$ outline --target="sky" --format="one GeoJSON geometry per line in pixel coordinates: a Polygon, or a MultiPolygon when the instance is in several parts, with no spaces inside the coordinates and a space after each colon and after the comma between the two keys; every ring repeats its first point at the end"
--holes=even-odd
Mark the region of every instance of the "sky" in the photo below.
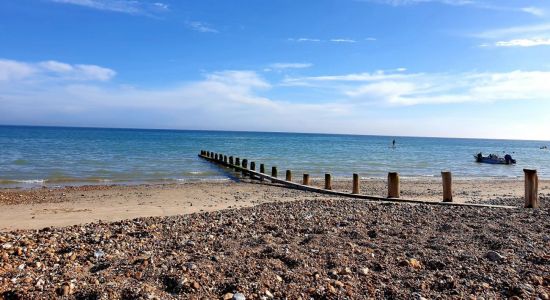
{"type": "Polygon", "coordinates": [[[303,132],[357,134],[550,140],[550,0],[212,0],[189,1],[183,0],[2,0],[0,4],[0,125],[25,125],[303,132]]]}

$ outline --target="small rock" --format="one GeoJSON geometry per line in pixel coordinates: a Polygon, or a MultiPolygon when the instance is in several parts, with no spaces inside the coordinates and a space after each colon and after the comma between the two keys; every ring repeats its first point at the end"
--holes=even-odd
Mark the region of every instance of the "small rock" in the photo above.
{"type": "Polygon", "coordinates": [[[412,258],[409,260],[409,264],[412,268],[416,269],[420,269],[422,267],[420,262],[416,259],[412,258]]]}
{"type": "Polygon", "coordinates": [[[533,284],[538,286],[543,285],[543,278],[540,276],[536,275],[532,275],[531,277],[531,281],[533,284]]]}
{"type": "Polygon", "coordinates": [[[70,293],[70,287],[68,283],[64,283],[61,287],[58,292],[60,296],[68,296],[70,293]]]}
{"type": "Polygon", "coordinates": [[[243,295],[245,294],[239,293],[235,293],[231,299],[232,300],[246,300],[245,296],[243,295]]]}
{"type": "Polygon", "coordinates": [[[506,259],[507,258],[503,256],[499,253],[495,251],[490,251],[486,253],[485,257],[489,260],[495,262],[500,262],[506,259]]]}
{"type": "Polygon", "coordinates": [[[223,300],[232,300],[234,295],[232,294],[234,293],[227,293],[223,296],[223,300]]]}
{"type": "Polygon", "coordinates": [[[364,275],[368,275],[370,270],[368,269],[370,268],[368,268],[364,267],[366,268],[361,268],[359,271],[360,274],[364,275]]]}
{"type": "Polygon", "coordinates": [[[266,296],[270,298],[274,298],[274,295],[268,290],[265,291],[266,296]]]}
{"type": "Polygon", "coordinates": [[[200,288],[200,284],[196,281],[195,280],[192,284],[192,286],[195,290],[199,290],[200,288]]]}
{"type": "Polygon", "coordinates": [[[340,272],[344,275],[348,275],[352,273],[351,269],[349,267],[347,267],[345,268],[340,272]]]}
{"type": "Polygon", "coordinates": [[[371,238],[377,238],[377,232],[374,230],[369,230],[367,233],[367,235],[371,238]]]}
{"type": "Polygon", "coordinates": [[[275,276],[277,277],[275,277],[277,281],[282,282],[283,280],[281,276],[277,275],[275,276]]]}

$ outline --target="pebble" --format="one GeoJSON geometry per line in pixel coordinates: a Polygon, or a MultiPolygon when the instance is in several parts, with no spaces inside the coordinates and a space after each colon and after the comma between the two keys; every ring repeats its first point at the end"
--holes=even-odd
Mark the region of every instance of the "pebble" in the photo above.
{"type": "Polygon", "coordinates": [[[18,291],[20,299],[53,299],[68,292],[68,298],[94,299],[96,290],[100,299],[139,298],[164,299],[245,299],[244,295],[251,299],[357,299],[368,293],[375,298],[414,299],[410,291],[419,291],[417,299],[432,299],[474,295],[480,300],[480,295],[493,295],[496,300],[516,296],[523,298],[547,300],[546,273],[540,262],[546,262],[545,245],[540,243],[544,234],[534,229],[545,226],[533,221],[546,217],[549,211],[542,209],[535,214],[531,211],[511,211],[457,207],[427,207],[423,205],[383,205],[359,201],[325,201],[321,197],[315,200],[261,204],[251,208],[165,217],[140,218],[109,223],[104,222],[60,228],[0,233],[0,291],[18,291]],[[511,254],[505,259],[479,246],[489,243],[511,254]],[[504,266],[497,266],[489,259],[494,256],[507,262],[504,266]],[[442,234],[437,230],[447,223],[455,229],[442,234]],[[376,227],[377,239],[369,239],[366,232],[376,227]],[[348,224],[335,231],[334,224],[348,224]],[[510,292],[509,286],[517,287],[516,294],[510,292]],[[174,280],[167,283],[163,281],[167,275],[174,280]],[[528,240],[534,241],[532,250],[527,245],[528,240]],[[18,257],[17,248],[21,248],[22,255],[18,257]],[[176,284],[176,290],[167,286],[176,284]],[[304,215],[312,215],[308,221],[304,215]],[[513,226],[519,222],[524,226],[513,226]]]}
{"type": "Polygon", "coordinates": [[[245,296],[243,295],[245,294],[239,293],[235,293],[231,299],[234,300],[246,300],[245,296]]]}
{"type": "Polygon", "coordinates": [[[485,256],[488,260],[495,262],[501,262],[505,260],[506,258],[499,253],[495,251],[488,251],[485,256]]]}

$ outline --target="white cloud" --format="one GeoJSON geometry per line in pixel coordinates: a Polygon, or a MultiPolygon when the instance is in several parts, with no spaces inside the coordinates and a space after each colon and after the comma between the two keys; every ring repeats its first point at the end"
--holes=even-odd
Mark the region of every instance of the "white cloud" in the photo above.
{"type": "Polygon", "coordinates": [[[387,80],[399,79],[408,78],[415,75],[398,74],[392,73],[388,73],[385,71],[380,70],[372,73],[367,72],[363,73],[356,73],[341,75],[329,75],[321,76],[303,77],[285,78],[283,83],[287,85],[310,85],[311,83],[318,82],[336,81],[343,82],[365,82],[387,80]]]}
{"type": "Polygon", "coordinates": [[[545,15],[544,9],[537,7],[532,6],[526,7],[514,7],[506,6],[502,5],[502,1],[472,0],[355,0],[362,2],[368,2],[389,5],[397,7],[400,6],[410,6],[414,5],[431,3],[435,3],[453,6],[466,6],[481,9],[500,11],[520,12],[529,14],[535,16],[540,17],[545,15]]]}
{"type": "Polygon", "coordinates": [[[485,31],[480,33],[474,34],[475,37],[486,39],[491,39],[508,38],[512,36],[519,36],[523,38],[533,36],[531,35],[536,35],[540,37],[550,35],[550,23],[540,23],[538,24],[529,25],[523,26],[518,26],[502,28],[485,31]]]}
{"type": "Polygon", "coordinates": [[[363,73],[309,77],[285,78],[285,84],[292,86],[304,86],[312,88],[321,87],[325,88],[331,87],[336,91],[352,99],[357,103],[364,102],[370,104],[376,103],[380,105],[407,105],[438,104],[476,102],[488,102],[522,100],[550,100],[550,76],[550,72],[518,71],[499,73],[466,73],[446,74],[402,73],[389,73],[382,71],[370,73],[363,73]]]}
{"type": "Polygon", "coordinates": [[[188,27],[189,28],[195,31],[206,33],[219,33],[219,31],[215,29],[208,24],[203,22],[195,21],[188,21],[190,22],[186,22],[186,23],[188,27]]]}
{"type": "Polygon", "coordinates": [[[344,38],[337,38],[333,39],[330,39],[331,42],[340,43],[356,43],[357,41],[352,39],[344,38]]]}
{"type": "Polygon", "coordinates": [[[30,76],[36,72],[35,68],[25,63],[9,60],[0,59],[0,81],[16,80],[25,78],[30,76]]]}
{"type": "MultiPolygon", "coordinates": [[[[519,128],[526,124],[533,124],[534,128],[543,128],[540,117],[516,120],[492,113],[499,105],[487,106],[477,121],[470,111],[459,117],[432,113],[434,108],[446,107],[451,115],[455,109],[448,103],[489,103],[515,100],[517,109],[524,107],[522,101],[536,101],[541,107],[550,107],[550,72],[535,71],[449,73],[409,73],[400,69],[349,74],[288,78],[282,82],[309,84],[302,86],[280,86],[279,82],[267,80],[254,71],[242,70],[228,70],[208,73],[201,79],[158,88],[120,86],[113,83],[97,83],[112,78],[114,71],[102,67],[50,61],[33,63],[0,59],[0,124],[33,124],[132,127],[243,130],[293,131],[386,134],[443,135],[489,137],[528,138],[519,128]],[[475,126],[484,127],[495,120],[505,120],[502,130],[494,133],[474,130],[475,126]],[[312,102],[298,96],[294,98],[285,92],[293,89],[318,99],[312,102]],[[413,105],[430,105],[430,109],[414,109],[414,113],[408,113],[413,105]],[[433,125],[444,121],[446,131],[440,131],[433,125]],[[454,118],[455,126],[449,123],[454,118]]],[[[528,137],[539,138],[548,137],[548,132],[542,129],[528,137]]],[[[544,109],[540,108],[537,113],[544,116],[544,109]]],[[[516,116],[516,110],[511,110],[509,116],[516,116]]]]}
{"type": "Polygon", "coordinates": [[[321,40],[316,38],[290,38],[287,40],[291,41],[298,42],[321,42],[321,40]]]}
{"type": "Polygon", "coordinates": [[[364,40],[369,41],[376,41],[377,39],[373,37],[368,37],[364,40]]]}
{"type": "Polygon", "coordinates": [[[85,65],[81,64],[73,65],[52,60],[43,62],[33,63],[20,62],[11,60],[0,60],[0,81],[17,80],[56,80],[61,79],[66,80],[89,81],[108,81],[116,75],[115,71],[111,69],[94,65],[85,65]]]}
{"type": "Polygon", "coordinates": [[[535,38],[531,39],[515,39],[507,41],[499,41],[495,43],[495,46],[500,47],[524,47],[545,46],[550,46],[550,39],[542,38],[535,38]]]}
{"type": "Polygon", "coordinates": [[[151,15],[151,13],[165,11],[169,9],[169,5],[159,2],[151,3],[132,0],[49,0],[52,2],[66,4],[76,5],[98,10],[110,11],[129,14],[134,15],[151,15]]]}
{"type": "Polygon", "coordinates": [[[394,6],[415,5],[413,4],[431,3],[429,2],[440,3],[450,5],[467,5],[474,4],[478,3],[476,1],[466,0],[363,0],[363,2],[371,2],[390,5],[394,6]]]}
{"type": "Polygon", "coordinates": [[[544,10],[540,8],[534,7],[525,7],[520,9],[522,10],[522,11],[533,15],[536,16],[542,17],[543,16],[546,14],[544,10]]]}
{"type": "Polygon", "coordinates": [[[309,68],[313,66],[313,64],[309,63],[275,63],[268,66],[272,69],[298,69],[309,68]]]}

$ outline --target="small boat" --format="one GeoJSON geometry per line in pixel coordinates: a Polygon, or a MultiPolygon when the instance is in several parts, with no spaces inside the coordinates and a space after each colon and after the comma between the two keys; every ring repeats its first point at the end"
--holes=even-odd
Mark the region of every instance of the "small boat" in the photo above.
{"type": "Polygon", "coordinates": [[[549,148],[545,145],[543,146],[541,146],[540,149],[542,150],[546,150],[549,148]]]}
{"type": "Polygon", "coordinates": [[[495,154],[491,154],[487,156],[483,156],[481,152],[476,155],[474,155],[474,157],[478,163],[497,164],[504,164],[508,165],[517,163],[516,162],[516,160],[512,158],[512,156],[508,154],[505,155],[504,158],[500,157],[499,156],[495,154]]]}

